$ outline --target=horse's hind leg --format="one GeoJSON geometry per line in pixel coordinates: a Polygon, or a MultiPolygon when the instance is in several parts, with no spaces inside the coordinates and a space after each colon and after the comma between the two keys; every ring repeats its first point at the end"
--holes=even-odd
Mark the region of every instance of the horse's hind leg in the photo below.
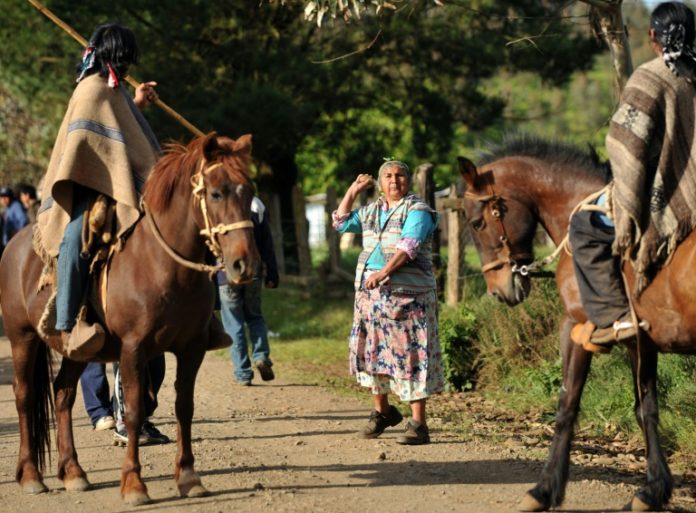
{"type": "Polygon", "coordinates": [[[21,335],[10,333],[14,371],[13,387],[18,417],[20,444],[16,473],[16,479],[25,494],[34,494],[46,492],[47,488],[43,481],[42,471],[45,467],[45,454],[50,448],[50,379],[49,375],[50,363],[50,355],[47,348],[36,334],[24,332],[21,335]]]}
{"type": "Polygon", "coordinates": [[[574,428],[578,414],[581,397],[590,367],[592,355],[570,340],[570,329],[573,323],[565,317],[561,333],[561,345],[563,356],[563,384],[556,416],[555,431],[548,458],[540,479],[536,486],[528,492],[519,505],[520,511],[543,511],[561,504],[564,499],[569,470],[570,456],[570,448],[574,433],[574,428]]]}
{"type": "Polygon", "coordinates": [[[197,497],[205,495],[209,492],[202,484],[200,477],[194,470],[194,458],[191,443],[191,429],[194,406],[193,402],[195,379],[205,353],[198,348],[189,346],[190,350],[184,354],[177,354],[176,399],[175,407],[177,420],[177,440],[178,448],[174,476],[179,493],[183,497],[197,497]]]}
{"type": "Polygon", "coordinates": [[[651,343],[643,342],[638,350],[634,347],[629,348],[634,383],[635,411],[636,418],[643,431],[646,444],[647,456],[647,483],[635,495],[630,507],[635,511],[661,510],[669,502],[673,489],[673,479],[661,446],[658,431],[659,417],[657,395],[657,371],[658,355],[651,343]],[[637,356],[640,349],[640,358],[637,356]]]}
{"type": "Polygon", "coordinates": [[[57,477],[62,480],[67,491],[86,491],[90,486],[85,473],[79,464],[74,442],[72,420],[72,411],[75,401],[79,378],[86,365],[82,362],[77,362],[64,358],[59,372],[54,382],[55,406],[57,429],[57,442],[59,457],[57,477]]]}

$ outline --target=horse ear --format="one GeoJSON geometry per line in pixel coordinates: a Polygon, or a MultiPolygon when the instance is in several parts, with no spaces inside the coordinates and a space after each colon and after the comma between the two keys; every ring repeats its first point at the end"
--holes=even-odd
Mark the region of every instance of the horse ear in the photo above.
{"type": "Polygon", "coordinates": [[[470,160],[464,157],[461,156],[457,157],[459,167],[459,171],[466,185],[467,189],[473,189],[474,187],[475,181],[478,175],[476,167],[470,160]]]}
{"type": "Polygon", "coordinates": [[[251,150],[252,146],[251,142],[252,138],[252,134],[244,134],[237,139],[234,143],[233,147],[234,151],[242,154],[251,155],[251,150]]]}
{"type": "Polygon", "coordinates": [[[213,131],[204,136],[203,135],[202,146],[203,152],[206,160],[212,160],[214,152],[220,149],[219,148],[217,133],[213,131]]]}

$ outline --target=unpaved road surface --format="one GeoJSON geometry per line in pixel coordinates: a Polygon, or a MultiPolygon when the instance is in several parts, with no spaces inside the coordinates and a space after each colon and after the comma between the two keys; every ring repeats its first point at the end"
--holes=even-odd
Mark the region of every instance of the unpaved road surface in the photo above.
{"type": "MultiPolygon", "coordinates": [[[[510,443],[491,443],[484,437],[467,441],[436,418],[431,418],[432,445],[406,448],[395,443],[399,427],[389,430],[377,440],[361,440],[354,435],[369,415],[369,403],[342,396],[317,386],[302,385],[289,380],[291,362],[276,362],[277,380],[244,388],[232,384],[230,361],[216,353],[207,356],[199,373],[193,431],[196,466],[211,494],[199,499],[179,499],[172,476],[175,444],[141,447],[143,474],[153,502],[134,509],[121,503],[118,486],[124,448],[112,446],[112,432],[93,432],[83,408],[81,395],[76,402],[74,427],[79,458],[94,488],[83,493],[67,493],[55,477],[55,459],[45,474],[50,493],[25,497],[13,479],[18,447],[16,414],[11,384],[12,372],[10,347],[6,338],[0,338],[0,512],[62,513],[67,512],[105,513],[122,511],[253,512],[329,512],[333,513],[396,512],[511,512],[541,472],[543,447],[534,456],[510,443]]],[[[637,471],[581,463],[573,465],[564,511],[615,511],[629,500],[643,476],[637,471]]],[[[173,439],[176,433],[173,413],[175,360],[167,355],[167,375],[159,398],[160,406],[153,421],[173,439]]],[[[673,507],[681,511],[696,511],[692,490],[681,482],[673,507]]]]}

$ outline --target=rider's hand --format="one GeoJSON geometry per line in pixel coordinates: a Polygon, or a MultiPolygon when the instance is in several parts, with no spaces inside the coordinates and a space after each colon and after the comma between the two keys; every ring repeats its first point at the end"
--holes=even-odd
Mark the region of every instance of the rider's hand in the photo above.
{"type": "Polygon", "coordinates": [[[143,109],[147,107],[158,99],[158,96],[154,88],[157,84],[155,81],[140,83],[135,90],[135,95],[133,100],[136,105],[139,109],[143,109]]]}

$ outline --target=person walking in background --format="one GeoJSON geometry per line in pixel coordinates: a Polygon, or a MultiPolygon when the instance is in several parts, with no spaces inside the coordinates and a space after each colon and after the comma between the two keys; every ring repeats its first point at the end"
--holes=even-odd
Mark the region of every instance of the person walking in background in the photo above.
{"type": "MultiPolygon", "coordinates": [[[[127,445],[127,432],[125,428],[125,410],[122,387],[118,365],[114,363],[114,390],[113,397],[110,393],[105,364],[97,362],[89,362],[81,375],[80,380],[85,408],[95,431],[114,429],[114,443],[120,445],[127,445]]],[[[157,407],[157,395],[165,376],[165,357],[161,355],[148,362],[146,369],[145,390],[144,400],[146,420],[141,429],[139,440],[141,445],[170,443],[170,439],[158,430],[154,424],[149,420],[157,407]]]]}
{"type": "Polygon", "coordinates": [[[2,246],[4,248],[12,237],[30,222],[26,211],[21,202],[16,199],[13,190],[7,186],[0,188],[0,202],[4,206],[2,233],[2,246]]]}
{"type": "Polygon", "coordinates": [[[35,187],[29,184],[20,184],[17,188],[19,199],[24,208],[30,223],[35,222],[39,207],[40,206],[37,197],[37,192],[35,187]]]}
{"type": "Polygon", "coordinates": [[[363,249],[359,256],[355,278],[356,292],[353,325],[350,337],[350,370],[360,385],[369,388],[373,395],[375,410],[371,413],[368,423],[359,435],[365,438],[376,438],[387,428],[399,424],[403,418],[400,411],[388,403],[388,391],[394,391],[402,401],[410,402],[412,418],[407,424],[405,433],[397,439],[398,443],[412,445],[428,444],[431,440],[426,420],[426,398],[444,389],[444,381],[438,332],[436,283],[432,268],[431,242],[439,215],[422,200],[410,192],[410,173],[406,163],[389,159],[379,168],[378,185],[383,195],[374,202],[351,211],[358,194],[374,185],[372,177],[363,173],[352,183],[332,217],[334,227],[341,233],[362,233],[363,249]]]}
{"type": "MultiPolygon", "coordinates": [[[[252,362],[264,381],[270,381],[275,377],[270,356],[267,327],[261,311],[261,299],[263,268],[259,266],[251,283],[240,285],[228,284],[224,272],[217,273],[221,305],[220,312],[225,331],[231,336],[233,342],[229,350],[230,356],[234,366],[234,378],[237,383],[246,386],[251,385],[253,377],[252,362]],[[248,343],[245,331],[245,324],[248,328],[252,347],[251,360],[249,356],[248,343]]],[[[251,207],[251,218],[254,224],[254,236],[265,270],[265,287],[276,288],[279,282],[279,278],[272,236],[265,206],[258,197],[254,197],[251,207]]]]}

